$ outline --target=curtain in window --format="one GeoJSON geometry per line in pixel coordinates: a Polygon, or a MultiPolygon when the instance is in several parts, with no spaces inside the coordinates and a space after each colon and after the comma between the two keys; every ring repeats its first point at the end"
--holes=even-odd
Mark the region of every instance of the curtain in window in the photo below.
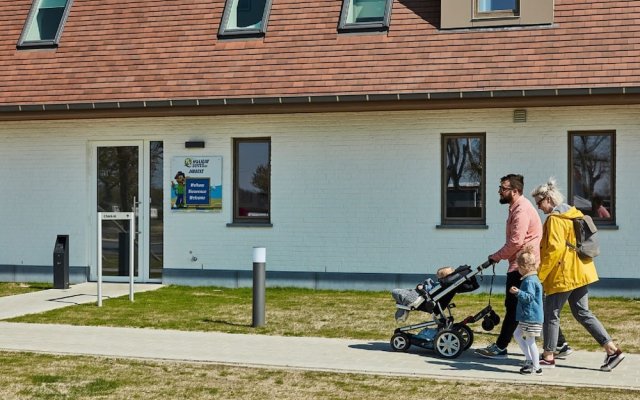
{"type": "Polygon", "coordinates": [[[266,0],[230,0],[230,11],[226,25],[226,29],[261,29],[262,26],[266,0]]]}

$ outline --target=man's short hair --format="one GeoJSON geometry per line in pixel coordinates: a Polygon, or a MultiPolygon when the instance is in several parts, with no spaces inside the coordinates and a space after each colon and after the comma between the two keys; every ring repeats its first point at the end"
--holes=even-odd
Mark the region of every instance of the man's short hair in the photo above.
{"type": "Polygon", "coordinates": [[[521,194],[523,194],[524,186],[524,178],[522,175],[518,174],[509,174],[505,176],[503,176],[500,180],[500,182],[508,181],[511,187],[517,191],[521,194]]]}

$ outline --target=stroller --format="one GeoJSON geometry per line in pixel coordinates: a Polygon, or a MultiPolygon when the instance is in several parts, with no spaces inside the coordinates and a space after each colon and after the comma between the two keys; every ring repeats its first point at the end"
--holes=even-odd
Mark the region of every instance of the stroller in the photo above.
{"type": "Polygon", "coordinates": [[[421,323],[401,327],[396,329],[390,341],[391,346],[394,351],[407,352],[412,344],[417,346],[435,351],[440,357],[449,359],[456,358],[472,345],[474,338],[473,330],[467,325],[483,319],[482,326],[484,330],[490,330],[500,322],[500,318],[491,307],[490,300],[488,305],[474,316],[469,316],[459,323],[455,323],[451,311],[456,306],[451,301],[456,293],[470,292],[480,288],[476,275],[481,274],[483,270],[493,265],[489,260],[473,270],[469,265],[460,266],[452,273],[431,286],[429,281],[417,286],[416,291],[422,300],[413,301],[410,305],[399,304],[399,296],[396,290],[392,293],[397,302],[396,306],[398,309],[397,316],[412,310],[418,310],[431,314],[432,319],[421,323]]]}

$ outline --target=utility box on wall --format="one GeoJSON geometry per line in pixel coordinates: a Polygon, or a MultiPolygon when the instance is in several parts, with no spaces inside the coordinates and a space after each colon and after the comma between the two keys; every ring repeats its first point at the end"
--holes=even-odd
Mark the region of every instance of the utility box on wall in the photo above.
{"type": "Polygon", "coordinates": [[[53,287],[56,289],[69,289],[69,235],[57,235],[53,253],[53,287]]]}

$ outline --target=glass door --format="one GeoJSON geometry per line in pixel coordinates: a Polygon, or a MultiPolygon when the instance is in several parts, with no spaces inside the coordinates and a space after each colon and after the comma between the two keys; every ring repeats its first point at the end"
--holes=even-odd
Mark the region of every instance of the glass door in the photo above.
{"type": "Polygon", "coordinates": [[[163,211],[164,183],[163,166],[164,162],[162,141],[151,141],[149,144],[149,197],[148,225],[144,231],[149,232],[148,239],[149,239],[147,256],[149,260],[144,264],[148,266],[148,280],[160,282],[162,278],[163,266],[163,252],[164,246],[163,223],[164,209],[163,211]]]}
{"type": "Polygon", "coordinates": [[[101,227],[95,227],[102,230],[102,241],[97,245],[102,247],[102,273],[104,281],[125,281],[129,279],[129,235],[134,234],[134,275],[136,280],[140,280],[140,236],[137,232],[142,233],[141,203],[139,200],[142,194],[141,143],[121,143],[109,144],[96,144],[95,148],[96,172],[95,176],[96,182],[96,212],[135,212],[135,217],[136,232],[131,232],[128,220],[104,220],[101,227]]]}
{"type": "MultiPolygon", "coordinates": [[[[163,225],[163,166],[164,162],[162,141],[118,141],[114,142],[93,142],[91,147],[93,160],[94,196],[93,231],[97,237],[97,212],[135,212],[136,235],[134,239],[134,274],[136,282],[161,282],[163,269],[164,230],[163,225]]],[[[120,220],[104,220],[102,224],[102,240],[98,245],[102,247],[103,280],[108,281],[129,281],[129,222],[120,220]]],[[[94,266],[90,273],[90,280],[97,280],[97,270],[94,266]]],[[[97,248],[93,249],[93,260],[97,260],[97,248]]]]}

